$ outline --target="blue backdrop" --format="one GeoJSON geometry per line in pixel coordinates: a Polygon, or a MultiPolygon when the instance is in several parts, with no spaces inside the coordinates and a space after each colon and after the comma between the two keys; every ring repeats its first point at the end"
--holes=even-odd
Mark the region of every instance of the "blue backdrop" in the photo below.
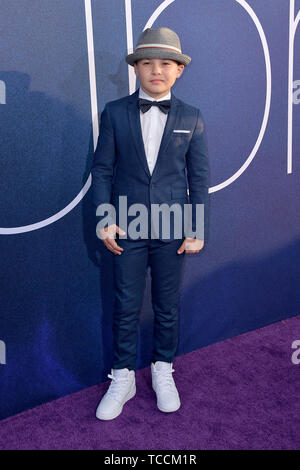
{"type": "MultiPolygon", "coordinates": [[[[0,98],[1,153],[0,166],[1,195],[0,236],[1,247],[0,376],[0,419],[106,380],[112,358],[112,332],[113,282],[111,265],[100,265],[101,241],[96,237],[89,176],[98,129],[98,118],[106,102],[127,95],[136,85],[124,58],[145,26],[168,26],[181,35],[183,51],[192,57],[192,62],[173,89],[176,96],[200,108],[206,122],[211,166],[209,242],[199,255],[186,255],[181,292],[179,355],[238,334],[299,314],[300,300],[300,222],[299,218],[300,136],[300,88],[299,33],[300,0],[71,0],[0,0],[2,44],[1,49],[0,98]]],[[[148,366],[151,358],[153,317],[148,278],[140,320],[137,367],[148,366]]]]}

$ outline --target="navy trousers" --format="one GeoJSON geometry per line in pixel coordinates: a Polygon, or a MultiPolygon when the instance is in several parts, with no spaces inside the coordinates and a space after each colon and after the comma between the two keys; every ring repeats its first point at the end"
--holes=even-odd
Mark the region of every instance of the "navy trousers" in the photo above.
{"type": "Polygon", "coordinates": [[[137,343],[137,331],[140,311],[142,306],[148,265],[150,266],[151,276],[151,286],[152,306],[154,314],[154,347],[152,357],[153,362],[158,361],[173,362],[178,343],[179,288],[185,252],[177,255],[177,250],[185,239],[183,238],[166,243],[160,240],[151,238],[135,240],[122,239],[117,236],[116,241],[124,249],[121,255],[114,255],[114,273],[115,297],[113,327],[114,341],[114,355],[112,368],[117,369],[125,368],[135,369],[137,343]]]}

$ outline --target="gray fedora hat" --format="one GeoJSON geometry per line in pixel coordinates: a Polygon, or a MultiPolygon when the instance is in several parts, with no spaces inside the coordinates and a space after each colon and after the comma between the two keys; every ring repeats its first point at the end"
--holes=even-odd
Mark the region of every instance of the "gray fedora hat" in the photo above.
{"type": "Polygon", "coordinates": [[[182,54],[180,40],[177,34],[171,29],[164,27],[158,28],[148,28],[144,31],[142,33],[139,38],[134,52],[126,56],[125,59],[127,63],[133,66],[135,61],[142,59],[148,58],[171,59],[187,66],[190,63],[191,59],[188,55],[182,54]]]}

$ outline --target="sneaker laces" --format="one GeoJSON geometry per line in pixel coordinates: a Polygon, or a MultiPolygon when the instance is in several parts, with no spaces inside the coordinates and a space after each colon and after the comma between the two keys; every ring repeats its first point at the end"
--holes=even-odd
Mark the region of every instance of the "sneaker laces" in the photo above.
{"type": "Polygon", "coordinates": [[[164,386],[167,388],[169,388],[174,389],[174,385],[175,386],[172,374],[172,373],[176,370],[172,368],[168,370],[158,370],[160,371],[155,370],[155,375],[158,387],[159,386],[164,386]]]}
{"type": "Polygon", "coordinates": [[[124,393],[128,387],[129,379],[128,377],[116,377],[108,373],[108,377],[113,380],[112,381],[107,392],[107,394],[111,395],[118,401],[121,401],[117,398],[124,393]]]}

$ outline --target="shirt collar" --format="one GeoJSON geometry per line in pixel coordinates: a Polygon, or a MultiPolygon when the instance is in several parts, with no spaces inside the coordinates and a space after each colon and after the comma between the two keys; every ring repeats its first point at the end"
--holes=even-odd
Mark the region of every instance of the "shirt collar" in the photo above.
{"type": "Polygon", "coordinates": [[[164,96],[156,100],[152,97],[143,91],[141,87],[139,89],[139,98],[147,99],[151,101],[159,101],[171,99],[171,92],[169,89],[169,92],[164,96]]]}

